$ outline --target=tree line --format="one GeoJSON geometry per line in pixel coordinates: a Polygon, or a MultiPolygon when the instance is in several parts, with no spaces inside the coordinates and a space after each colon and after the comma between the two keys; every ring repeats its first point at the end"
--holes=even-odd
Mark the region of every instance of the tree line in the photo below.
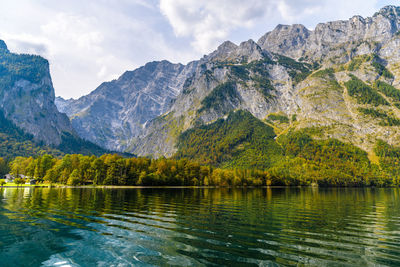
{"type": "Polygon", "coordinates": [[[228,170],[200,164],[186,159],[151,159],[143,157],[139,158],[125,158],[116,154],[105,154],[100,157],[92,156],[86,156],[78,154],[68,154],[61,158],[57,158],[46,153],[45,155],[36,157],[16,157],[9,165],[11,174],[17,176],[22,174],[30,178],[35,178],[38,182],[57,183],[71,185],[81,185],[92,184],[97,185],[162,186],[170,185],[173,186],[238,186],[251,185],[258,186],[271,184],[270,178],[267,172],[258,170],[232,169],[228,170]]]}

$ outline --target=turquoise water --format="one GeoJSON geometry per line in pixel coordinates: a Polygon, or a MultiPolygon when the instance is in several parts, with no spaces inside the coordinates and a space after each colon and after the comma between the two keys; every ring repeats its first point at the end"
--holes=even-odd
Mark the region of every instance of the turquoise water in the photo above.
{"type": "Polygon", "coordinates": [[[364,266],[369,265],[400,266],[400,191],[396,189],[314,189],[310,188],[242,189],[46,189],[0,189],[0,266],[187,266],[364,266]]]}

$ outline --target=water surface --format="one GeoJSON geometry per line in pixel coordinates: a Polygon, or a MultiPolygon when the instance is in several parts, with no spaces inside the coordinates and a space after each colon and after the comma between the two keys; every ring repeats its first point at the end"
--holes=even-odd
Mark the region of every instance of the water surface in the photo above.
{"type": "Polygon", "coordinates": [[[318,189],[314,188],[236,189],[60,189],[20,188],[20,189],[0,189],[0,266],[202,266],[360,266],[367,265],[400,266],[400,189],[318,189]]]}

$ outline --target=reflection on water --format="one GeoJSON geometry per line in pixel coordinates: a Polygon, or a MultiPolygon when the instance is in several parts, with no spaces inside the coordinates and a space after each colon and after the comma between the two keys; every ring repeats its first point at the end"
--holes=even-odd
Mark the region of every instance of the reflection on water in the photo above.
{"type": "Polygon", "coordinates": [[[155,265],[198,266],[242,265],[247,266],[311,265],[318,266],[337,264],[344,266],[373,265],[400,266],[400,189],[318,189],[314,188],[238,189],[46,189],[0,189],[0,262],[2,266],[151,266],[155,265]]]}

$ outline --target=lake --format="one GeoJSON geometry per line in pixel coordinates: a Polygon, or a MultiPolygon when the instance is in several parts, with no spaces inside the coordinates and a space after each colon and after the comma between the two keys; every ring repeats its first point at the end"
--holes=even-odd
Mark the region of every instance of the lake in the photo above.
{"type": "Polygon", "coordinates": [[[369,265],[400,266],[400,189],[314,188],[211,189],[135,189],[7,188],[0,191],[0,266],[187,266],[296,266],[300,265],[315,266],[358,266],[369,265]]]}

